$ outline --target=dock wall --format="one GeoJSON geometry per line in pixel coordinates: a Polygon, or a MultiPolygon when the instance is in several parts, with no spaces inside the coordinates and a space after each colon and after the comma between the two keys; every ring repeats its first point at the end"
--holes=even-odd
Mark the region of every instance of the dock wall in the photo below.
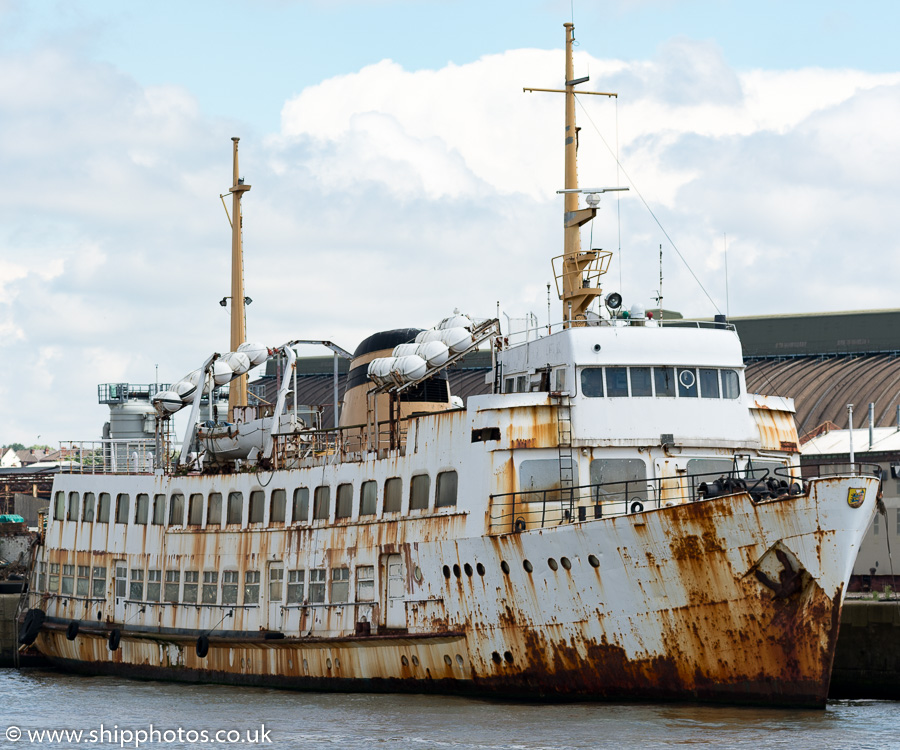
{"type": "Polygon", "coordinates": [[[842,612],[840,632],[837,644],[829,694],[829,698],[860,699],[900,699],[900,600],[894,599],[887,601],[863,600],[846,600],[842,612]]]}

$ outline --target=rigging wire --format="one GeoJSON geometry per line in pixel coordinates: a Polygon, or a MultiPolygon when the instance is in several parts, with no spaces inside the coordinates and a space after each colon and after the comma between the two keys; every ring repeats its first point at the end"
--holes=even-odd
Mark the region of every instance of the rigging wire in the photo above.
{"type": "Polygon", "coordinates": [[[577,95],[575,98],[585,115],[610,153],[616,161],[627,181],[632,187],[647,210],[689,272],[712,305],[717,313],[721,314],[721,310],[707,291],[674,242],[624,167],[603,136],[577,95]]]}
{"type": "MultiPolygon", "coordinates": [[[[619,266],[619,286],[620,292],[623,288],[623,261],[621,241],[621,215],[620,211],[621,201],[621,195],[617,190],[616,197],[617,219],[618,245],[617,257],[619,266]]],[[[619,137],[618,114],[618,97],[615,97],[615,114],[616,152],[615,156],[617,167],[617,173],[616,186],[621,188],[621,175],[619,159],[619,137]]]]}

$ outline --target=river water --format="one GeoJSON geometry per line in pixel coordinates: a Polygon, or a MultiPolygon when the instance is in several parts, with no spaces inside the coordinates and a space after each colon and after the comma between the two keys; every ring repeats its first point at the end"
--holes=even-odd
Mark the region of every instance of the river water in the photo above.
{"type": "Polygon", "coordinates": [[[900,747],[900,702],[864,701],[834,701],[823,711],[761,709],[680,704],[596,704],[538,705],[438,696],[303,693],[249,688],[130,681],[118,678],[74,676],[45,670],[0,670],[0,748],[155,748],[231,747],[255,744],[270,748],[357,750],[564,750],[588,748],[680,748],[702,746],[725,748],[857,748],[876,749],[900,747]],[[51,738],[42,730],[66,730],[83,734],[51,738]]]}

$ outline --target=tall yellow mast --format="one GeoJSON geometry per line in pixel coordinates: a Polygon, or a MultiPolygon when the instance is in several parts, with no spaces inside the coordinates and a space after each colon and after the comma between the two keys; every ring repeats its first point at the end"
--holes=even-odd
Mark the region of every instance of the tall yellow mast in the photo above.
{"type": "MultiPolygon", "coordinates": [[[[232,237],[231,332],[230,351],[235,351],[246,339],[246,331],[243,276],[241,199],[244,193],[252,188],[244,183],[239,177],[238,148],[239,138],[233,136],[233,184],[229,191],[233,195],[232,218],[232,237]]],[[[247,406],[247,375],[244,374],[233,380],[229,389],[229,417],[234,421],[234,407],[247,406]]]]}
{"type": "MultiPolygon", "coordinates": [[[[564,193],[564,254],[554,259],[554,272],[559,296],[563,304],[563,317],[565,327],[582,324],[585,319],[585,312],[595,298],[603,293],[598,286],[591,286],[606,270],[611,253],[597,250],[580,251],[580,227],[596,216],[596,202],[589,208],[579,209],[577,162],[578,132],[575,116],[575,85],[589,81],[589,76],[575,80],[573,58],[574,24],[565,22],[566,44],[565,89],[524,88],[526,92],[541,91],[565,94],[565,158],[564,193]],[[561,269],[557,270],[557,260],[562,260],[561,269]]],[[[582,91],[578,93],[613,97],[618,95],[612,93],[582,91]]],[[[607,188],[591,192],[605,192],[607,188]]]]}

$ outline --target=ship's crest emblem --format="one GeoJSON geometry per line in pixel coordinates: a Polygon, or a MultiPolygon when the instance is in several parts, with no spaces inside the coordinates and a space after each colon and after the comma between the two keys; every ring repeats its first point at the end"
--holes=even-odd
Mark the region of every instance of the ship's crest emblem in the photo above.
{"type": "Polygon", "coordinates": [[[848,488],[848,503],[851,508],[858,508],[863,504],[866,492],[866,488],[848,488]]]}

